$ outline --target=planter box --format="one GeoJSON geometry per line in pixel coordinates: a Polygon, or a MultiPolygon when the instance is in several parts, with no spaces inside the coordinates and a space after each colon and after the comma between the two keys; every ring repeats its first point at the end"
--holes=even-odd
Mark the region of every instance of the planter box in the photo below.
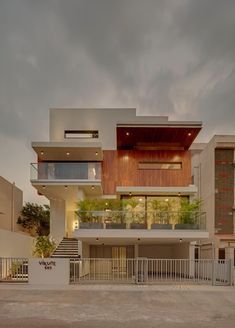
{"type": "Polygon", "coordinates": [[[147,229],[147,224],[145,223],[131,223],[130,226],[131,229],[147,229]]]}
{"type": "Polygon", "coordinates": [[[126,229],[126,223],[106,223],[106,229],[126,229]]]}
{"type": "Polygon", "coordinates": [[[151,229],[163,229],[172,230],[172,224],[160,224],[154,223],[152,224],[151,225],[151,229]]]}
{"type": "Polygon", "coordinates": [[[103,223],[93,222],[80,222],[79,225],[79,229],[103,229],[103,223]]]}
{"type": "Polygon", "coordinates": [[[197,224],[176,224],[175,227],[175,229],[184,230],[199,230],[199,225],[197,224]]]}

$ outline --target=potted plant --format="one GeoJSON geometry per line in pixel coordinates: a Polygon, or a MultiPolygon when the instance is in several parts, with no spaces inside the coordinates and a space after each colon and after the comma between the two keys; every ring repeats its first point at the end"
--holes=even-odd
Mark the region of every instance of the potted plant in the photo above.
{"type": "Polygon", "coordinates": [[[151,206],[153,210],[152,217],[153,221],[151,225],[151,229],[168,229],[166,230],[172,229],[172,225],[170,222],[170,218],[172,218],[173,214],[174,201],[172,200],[167,200],[162,201],[162,200],[155,199],[151,201],[151,206]]]}
{"type": "Polygon", "coordinates": [[[40,236],[36,238],[36,242],[34,248],[33,255],[35,255],[36,257],[47,258],[45,257],[50,257],[56,248],[56,244],[54,240],[47,236],[40,236]]]}
{"type": "Polygon", "coordinates": [[[103,227],[103,212],[104,208],[102,200],[94,199],[84,199],[82,200],[81,200],[77,203],[78,209],[75,213],[78,215],[79,221],[79,228],[82,229],[102,229],[103,227]]]}
{"type": "Polygon", "coordinates": [[[199,216],[199,212],[202,202],[200,199],[196,199],[191,202],[190,202],[188,198],[182,198],[181,201],[181,207],[179,213],[179,223],[175,224],[175,229],[199,230],[199,222],[198,220],[199,216]]]}

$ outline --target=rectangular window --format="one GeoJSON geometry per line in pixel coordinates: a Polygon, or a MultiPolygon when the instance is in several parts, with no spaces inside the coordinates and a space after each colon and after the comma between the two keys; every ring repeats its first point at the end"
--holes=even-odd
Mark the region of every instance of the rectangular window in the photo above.
{"type": "Polygon", "coordinates": [[[180,162],[139,162],[138,168],[144,170],[178,170],[182,169],[182,163],[180,162]]]}
{"type": "Polygon", "coordinates": [[[89,139],[98,138],[98,131],[96,130],[65,130],[64,133],[64,138],[67,139],[89,139]]]}

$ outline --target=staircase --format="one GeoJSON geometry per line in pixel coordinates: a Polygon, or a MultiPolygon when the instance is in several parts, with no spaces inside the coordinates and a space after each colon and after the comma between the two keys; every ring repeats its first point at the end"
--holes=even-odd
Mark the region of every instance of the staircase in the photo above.
{"type": "Polygon", "coordinates": [[[78,253],[78,240],[74,238],[63,238],[63,239],[57,247],[53,253],[51,257],[54,258],[77,258],[81,256],[78,253]]]}

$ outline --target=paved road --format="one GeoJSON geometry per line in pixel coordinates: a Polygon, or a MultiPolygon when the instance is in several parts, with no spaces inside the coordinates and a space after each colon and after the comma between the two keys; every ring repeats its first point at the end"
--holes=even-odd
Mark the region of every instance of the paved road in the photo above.
{"type": "Polygon", "coordinates": [[[212,327],[235,328],[235,287],[185,286],[80,286],[70,286],[66,288],[51,287],[46,289],[39,286],[36,288],[28,286],[8,286],[0,284],[0,327],[34,328],[43,327],[51,327],[108,328],[148,328],[152,327],[171,328],[197,328],[212,327]]]}

